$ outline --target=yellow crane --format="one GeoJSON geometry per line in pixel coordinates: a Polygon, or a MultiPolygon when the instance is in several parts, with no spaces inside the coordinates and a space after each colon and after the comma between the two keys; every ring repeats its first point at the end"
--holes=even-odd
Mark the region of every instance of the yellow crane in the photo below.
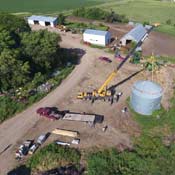
{"type": "Polygon", "coordinates": [[[108,85],[116,75],[117,74],[117,70],[114,70],[108,77],[101,87],[97,90],[95,90],[92,92],[80,92],[77,97],[79,99],[89,99],[91,100],[93,98],[105,98],[112,97],[112,95],[113,95],[111,90],[107,90],[107,87],[108,85]]]}
{"type": "MultiPolygon", "coordinates": [[[[112,90],[108,90],[107,88],[109,84],[117,74],[118,71],[123,65],[130,57],[135,51],[135,49],[141,45],[142,43],[142,41],[140,41],[140,43],[139,41],[133,49],[131,49],[131,50],[125,58],[118,66],[108,77],[106,80],[98,90],[95,90],[91,92],[79,92],[77,96],[78,99],[92,100],[101,99],[115,100],[115,98],[114,94],[112,90]]],[[[152,27],[147,33],[149,34],[152,30],[154,27],[158,27],[160,25],[159,23],[155,23],[155,25],[154,23],[152,27]]]]}

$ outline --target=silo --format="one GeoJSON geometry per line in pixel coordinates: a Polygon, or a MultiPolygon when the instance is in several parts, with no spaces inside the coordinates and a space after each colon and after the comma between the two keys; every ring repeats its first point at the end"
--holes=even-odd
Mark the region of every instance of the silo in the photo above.
{"type": "Polygon", "coordinates": [[[138,81],[133,85],[130,100],[131,107],[137,112],[144,115],[151,115],[154,110],[159,109],[160,109],[160,104],[163,92],[163,89],[156,83],[151,81],[147,81],[141,80],[143,81],[138,81]]]}

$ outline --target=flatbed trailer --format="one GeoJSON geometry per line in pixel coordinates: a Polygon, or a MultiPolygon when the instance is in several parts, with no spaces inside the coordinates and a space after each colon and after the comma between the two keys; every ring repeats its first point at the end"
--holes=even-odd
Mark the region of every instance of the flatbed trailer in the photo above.
{"type": "Polygon", "coordinates": [[[97,123],[102,123],[103,119],[103,116],[102,119],[99,120],[100,117],[96,116],[97,115],[82,113],[83,114],[77,113],[72,113],[68,112],[70,113],[66,113],[62,119],[64,120],[73,121],[85,122],[89,124],[90,126],[94,126],[96,122],[97,123]]]}

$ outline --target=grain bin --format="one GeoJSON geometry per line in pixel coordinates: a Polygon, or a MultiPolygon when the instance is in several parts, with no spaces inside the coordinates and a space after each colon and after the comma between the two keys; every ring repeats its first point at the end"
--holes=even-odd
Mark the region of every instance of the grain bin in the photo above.
{"type": "Polygon", "coordinates": [[[159,109],[160,109],[160,104],[163,92],[163,89],[157,83],[150,81],[138,81],[133,85],[130,100],[131,107],[137,112],[144,115],[151,115],[154,110],[159,109]]]}

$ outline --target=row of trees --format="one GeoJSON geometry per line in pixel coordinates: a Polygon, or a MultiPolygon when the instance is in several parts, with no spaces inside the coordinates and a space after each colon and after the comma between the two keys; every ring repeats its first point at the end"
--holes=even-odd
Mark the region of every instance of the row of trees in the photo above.
{"type": "Polygon", "coordinates": [[[59,56],[60,49],[58,44],[61,40],[60,36],[55,33],[51,33],[47,31],[38,31],[32,32],[27,24],[24,19],[12,15],[1,13],[0,16],[0,91],[7,91],[10,89],[15,89],[24,85],[34,79],[39,74],[45,76],[47,76],[51,70],[52,70],[57,66],[63,64],[59,56]]]}
{"type": "Polygon", "coordinates": [[[80,8],[79,8],[73,11],[73,15],[78,17],[82,17],[91,19],[100,20],[105,20],[107,22],[112,22],[110,23],[117,22],[121,22],[125,23],[129,21],[128,20],[125,15],[122,15],[118,14],[111,10],[110,12],[102,10],[101,8],[86,8],[82,7],[80,8]]]}

